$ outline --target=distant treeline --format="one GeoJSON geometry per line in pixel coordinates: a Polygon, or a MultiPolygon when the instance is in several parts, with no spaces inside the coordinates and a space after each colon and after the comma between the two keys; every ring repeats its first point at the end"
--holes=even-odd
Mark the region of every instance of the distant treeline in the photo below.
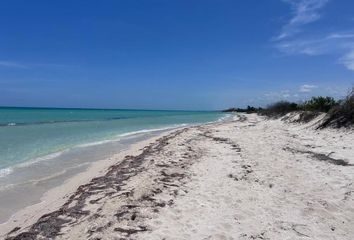
{"type": "Polygon", "coordinates": [[[354,87],[345,98],[340,100],[336,100],[332,97],[322,97],[324,96],[313,97],[309,100],[302,103],[298,103],[286,101],[281,101],[271,104],[265,108],[258,108],[250,106],[246,108],[231,108],[223,111],[226,112],[237,112],[252,113],[256,113],[270,117],[280,117],[285,115],[291,112],[300,111],[305,112],[306,119],[312,118],[318,115],[318,113],[327,113],[327,116],[321,126],[322,127],[332,126],[337,127],[349,126],[354,125],[354,87]]]}
{"type": "Polygon", "coordinates": [[[247,106],[247,108],[230,108],[222,111],[225,112],[235,112],[252,113],[257,113],[263,110],[264,109],[260,107],[256,108],[251,106],[247,106]]]}

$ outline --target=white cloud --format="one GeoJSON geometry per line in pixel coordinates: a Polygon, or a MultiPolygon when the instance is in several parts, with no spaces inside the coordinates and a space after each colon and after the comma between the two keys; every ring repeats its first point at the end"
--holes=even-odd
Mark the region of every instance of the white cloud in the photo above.
{"type": "Polygon", "coordinates": [[[339,63],[343,65],[348,69],[354,71],[354,33],[339,33],[332,33],[328,35],[321,37],[302,39],[297,38],[297,39],[285,41],[281,41],[275,45],[278,50],[288,55],[306,55],[310,56],[323,55],[333,55],[339,59],[339,63]]]}
{"type": "Polygon", "coordinates": [[[269,92],[264,94],[264,98],[265,97],[270,100],[289,99],[287,98],[297,97],[293,94],[292,94],[290,90],[282,90],[278,92],[269,92]]]}
{"type": "Polygon", "coordinates": [[[314,89],[318,87],[316,85],[312,85],[304,84],[305,85],[301,85],[299,89],[299,92],[304,93],[312,92],[313,90],[314,89]]]}
{"type": "Polygon", "coordinates": [[[349,70],[354,71],[354,30],[352,29],[345,31],[336,31],[328,33],[316,33],[316,35],[309,36],[308,34],[299,34],[305,25],[316,21],[321,18],[320,10],[325,7],[329,0],[282,0],[285,2],[290,4],[293,10],[293,16],[287,24],[282,29],[281,33],[275,38],[274,47],[278,49],[281,52],[287,55],[305,55],[309,56],[328,55],[333,55],[333,57],[337,58],[336,62],[341,64],[349,70]]]}
{"type": "Polygon", "coordinates": [[[333,33],[329,35],[328,34],[327,39],[347,39],[354,38],[354,33],[333,33]]]}
{"type": "Polygon", "coordinates": [[[301,26],[314,22],[320,19],[321,17],[319,10],[325,6],[328,0],[283,0],[291,5],[293,13],[293,16],[287,24],[283,28],[280,34],[276,38],[276,40],[280,40],[294,35],[299,32],[301,32],[301,26]]]}
{"type": "Polygon", "coordinates": [[[340,62],[346,67],[350,70],[353,70],[354,72],[354,49],[353,49],[350,51],[344,56],[340,59],[340,62]]]}
{"type": "Polygon", "coordinates": [[[319,55],[335,53],[342,54],[346,53],[350,50],[354,49],[354,33],[352,32],[342,33],[344,32],[335,32],[323,36],[311,37],[296,38],[292,40],[288,40],[280,41],[274,46],[282,52],[291,55],[296,54],[315,55],[319,55]]]}
{"type": "Polygon", "coordinates": [[[307,100],[312,96],[316,95],[327,96],[331,96],[338,99],[343,98],[347,93],[349,85],[329,85],[319,86],[311,84],[304,84],[297,87],[295,86],[289,90],[281,90],[264,93],[260,99],[259,97],[259,102],[267,102],[271,103],[282,100],[295,102],[299,102],[307,100]]]}
{"type": "Polygon", "coordinates": [[[322,54],[328,50],[325,49],[329,48],[325,45],[327,44],[322,44],[322,40],[321,39],[317,39],[303,40],[295,39],[297,40],[288,41],[284,41],[277,44],[275,46],[278,50],[286,54],[291,55],[303,54],[313,56],[322,54]]]}

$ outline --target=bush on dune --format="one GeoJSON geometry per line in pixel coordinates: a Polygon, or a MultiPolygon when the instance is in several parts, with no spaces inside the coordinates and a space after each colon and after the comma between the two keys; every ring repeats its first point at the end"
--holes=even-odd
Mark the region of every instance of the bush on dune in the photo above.
{"type": "Polygon", "coordinates": [[[323,123],[321,124],[320,128],[323,128],[328,126],[337,127],[348,127],[354,125],[354,86],[345,99],[340,101],[339,104],[335,106],[328,112],[327,117],[323,123]]]}
{"type": "Polygon", "coordinates": [[[326,116],[318,128],[333,127],[339,128],[342,127],[350,127],[354,126],[354,86],[345,99],[337,101],[332,97],[322,97],[324,96],[313,97],[303,103],[299,104],[292,102],[285,101],[281,101],[274,103],[263,109],[249,106],[246,109],[234,108],[224,111],[233,111],[249,113],[256,113],[270,117],[274,118],[281,117],[289,113],[298,111],[299,115],[297,122],[309,122],[322,113],[326,113],[326,116]]]}
{"type": "Polygon", "coordinates": [[[279,117],[287,114],[291,112],[300,111],[300,122],[307,122],[318,116],[319,113],[323,112],[327,112],[339,104],[331,97],[324,97],[320,96],[318,97],[313,97],[309,100],[301,104],[299,104],[292,102],[284,101],[280,101],[270,105],[260,113],[264,115],[272,117],[279,117]]]}
{"type": "Polygon", "coordinates": [[[262,111],[262,114],[272,117],[281,116],[287,114],[287,113],[299,110],[299,107],[297,103],[287,102],[289,101],[280,101],[278,102],[277,102],[268,106],[267,108],[262,111]]]}
{"type": "Polygon", "coordinates": [[[325,97],[320,96],[316,97],[313,97],[309,100],[302,104],[300,108],[305,111],[323,112],[327,112],[335,106],[337,105],[337,103],[334,99],[333,97],[325,97]]]}

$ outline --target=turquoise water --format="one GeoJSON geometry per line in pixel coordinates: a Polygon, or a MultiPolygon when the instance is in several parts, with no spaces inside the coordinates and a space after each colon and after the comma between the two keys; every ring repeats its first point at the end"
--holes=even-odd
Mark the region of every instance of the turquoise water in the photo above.
{"type": "Polygon", "coordinates": [[[214,112],[169,111],[122,110],[82,109],[61,109],[39,108],[0,108],[0,177],[9,173],[13,166],[49,158],[59,152],[77,146],[95,144],[116,139],[130,133],[151,131],[155,129],[162,129],[183,126],[183,124],[195,124],[215,121],[225,116],[225,114],[214,112]]]}

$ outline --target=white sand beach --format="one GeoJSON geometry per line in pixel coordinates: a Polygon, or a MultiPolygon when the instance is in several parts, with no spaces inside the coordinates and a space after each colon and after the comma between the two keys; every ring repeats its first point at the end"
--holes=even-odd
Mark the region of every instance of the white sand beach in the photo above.
{"type": "Polygon", "coordinates": [[[354,239],[354,131],[346,129],[328,129],[317,130],[316,125],[323,115],[306,124],[292,123],[296,116],[289,116],[287,120],[269,120],[255,114],[239,114],[231,121],[208,124],[176,130],[140,143],[131,149],[99,163],[60,187],[47,194],[42,203],[25,209],[17,214],[0,228],[2,238],[9,239],[282,239],[339,239],[354,239]]]}

